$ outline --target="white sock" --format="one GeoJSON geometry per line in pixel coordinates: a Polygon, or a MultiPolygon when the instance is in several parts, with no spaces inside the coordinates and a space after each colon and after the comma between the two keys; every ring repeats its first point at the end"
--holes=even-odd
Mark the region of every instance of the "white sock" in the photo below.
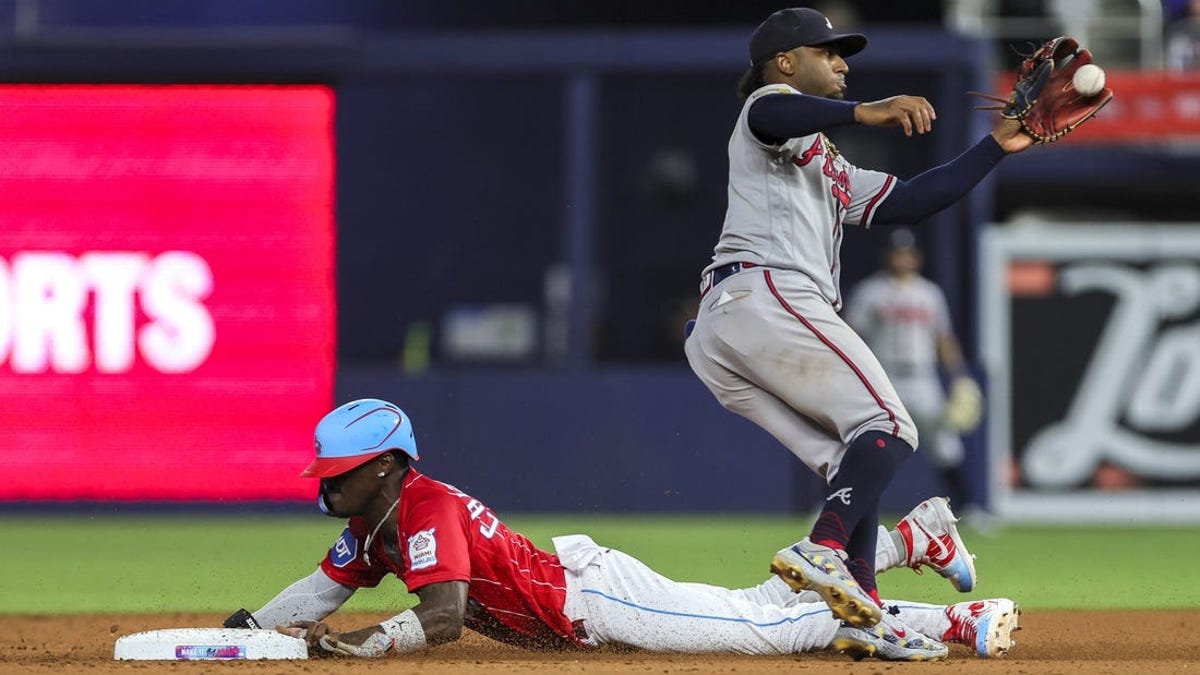
{"type": "Polygon", "coordinates": [[[779,576],[772,576],[772,578],[755,588],[767,600],[767,604],[774,604],[785,607],[797,604],[824,603],[824,599],[814,591],[806,590],[795,593],[779,576]]]}
{"type": "Polygon", "coordinates": [[[904,624],[935,640],[941,641],[951,625],[950,619],[946,615],[946,606],[907,601],[893,600],[884,600],[884,612],[893,605],[900,608],[900,612],[897,616],[904,624]]]}
{"type": "Polygon", "coordinates": [[[780,606],[785,606],[794,601],[797,594],[792,591],[790,587],[779,577],[774,575],[755,588],[762,600],[758,604],[770,604],[780,606]]]}
{"type": "Polygon", "coordinates": [[[899,532],[890,532],[883,526],[879,526],[879,533],[877,538],[876,565],[876,573],[880,573],[889,569],[902,566],[905,560],[903,539],[899,539],[899,532]]]}
{"type": "Polygon", "coordinates": [[[908,550],[908,547],[902,535],[896,529],[889,532],[890,538],[898,553],[898,560],[897,565],[902,565],[906,563],[907,559],[911,556],[912,552],[908,550]]]}

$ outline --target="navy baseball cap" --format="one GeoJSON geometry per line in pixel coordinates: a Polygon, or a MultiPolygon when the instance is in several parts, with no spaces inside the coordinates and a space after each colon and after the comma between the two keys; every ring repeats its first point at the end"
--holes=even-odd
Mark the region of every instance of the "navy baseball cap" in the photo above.
{"type": "Polygon", "coordinates": [[[837,43],[840,55],[847,57],[862,51],[867,44],[867,38],[861,34],[851,33],[845,34],[835,33],[831,21],[819,11],[808,8],[790,8],[775,11],[755,30],[751,38],[749,48],[752,66],[783,52],[802,46],[814,46],[837,43]]]}

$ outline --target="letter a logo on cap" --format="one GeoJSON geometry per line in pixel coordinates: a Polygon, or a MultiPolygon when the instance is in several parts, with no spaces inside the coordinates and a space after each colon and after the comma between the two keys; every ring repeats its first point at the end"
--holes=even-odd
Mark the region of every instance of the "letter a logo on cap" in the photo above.
{"type": "Polygon", "coordinates": [[[831,31],[833,28],[831,21],[826,16],[825,21],[826,25],[831,31]]]}

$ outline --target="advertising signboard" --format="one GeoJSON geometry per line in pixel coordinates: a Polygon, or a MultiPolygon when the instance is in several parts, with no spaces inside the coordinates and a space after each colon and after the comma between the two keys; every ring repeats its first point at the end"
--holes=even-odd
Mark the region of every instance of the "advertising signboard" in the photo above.
{"type": "Polygon", "coordinates": [[[311,483],[296,476],[312,450],[312,427],[332,402],[335,333],[333,180],[334,174],[333,91],[325,86],[169,85],[0,85],[0,362],[0,500],[193,500],[306,498],[314,492],[311,483]]]}
{"type": "Polygon", "coordinates": [[[985,266],[983,351],[989,377],[989,444],[1003,512],[1020,518],[1182,521],[1200,519],[1200,227],[1187,225],[1089,224],[1068,226],[992,228],[983,240],[985,266]]]}

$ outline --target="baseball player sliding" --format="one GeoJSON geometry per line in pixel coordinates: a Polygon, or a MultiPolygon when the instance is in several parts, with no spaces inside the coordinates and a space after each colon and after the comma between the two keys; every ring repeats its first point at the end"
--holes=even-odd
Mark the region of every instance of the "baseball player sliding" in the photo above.
{"type": "MultiPolygon", "coordinates": [[[[361,399],[339,406],[318,423],[315,434],[316,457],[302,475],[320,478],[319,506],[327,514],[350,521],[313,573],[291,584],[256,612],[240,610],[225,622],[226,628],[267,626],[306,640],[312,653],[367,657],[412,651],[458,639],[464,627],[501,641],[530,648],[585,650],[610,643],[656,651],[785,654],[829,649],[893,660],[941,659],[947,647],[924,636],[898,637],[889,630],[844,625],[814,594],[798,594],[774,575],[756,587],[736,590],[666,579],[629,555],[598,545],[585,535],[556,537],[553,553],[536,548],[526,537],[509,529],[484,503],[409,466],[418,456],[411,420],[396,405],[377,399],[361,399]],[[418,605],[378,624],[335,634],[324,621],[360,588],[376,586],[392,573],[420,598],[418,605]]],[[[969,646],[980,656],[1001,655],[1010,648],[1020,612],[1010,599],[992,599],[944,606],[890,601],[891,610],[924,633],[969,646]]],[[[969,557],[942,502],[931,500],[921,504],[886,535],[876,559],[880,568],[929,566],[962,588],[975,580],[953,577],[961,559],[969,557]]]]}
{"type": "MultiPolygon", "coordinates": [[[[762,426],[828,483],[827,500],[809,535],[777,553],[770,567],[794,589],[817,591],[837,618],[853,626],[876,626],[885,616],[875,581],[879,499],[901,462],[913,452],[919,441],[915,424],[875,356],[838,314],[841,304],[839,252],[845,225],[914,223],[954,203],[987,175],[1007,154],[1024,151],[1036,141],[1027,120],[1044,118],[1039,106],[1066,91],[1042,86],[1058,79],[1059,58],[1075,41],[1061,41],[1040,51],[1023,66],[1014,97],[994,129],[957,158],[906,181],[887,173],[859,168],[842,156],[821,130],[854,124],[901,128],[906,135],[931,133],[937,112],[925,97],[905,95],[865,102],[846,100],[848,58],[867,47],[865,35],[836,33],[829,19],[813,9],[795,8],[774,12],[754,32],[749,43],[750,67],[738,85],[745,102],[729,141],[728,208],[712,261],[702,272],[699,312],[684,346],[690,366],[723,406],[762,426]]],[[[1085,105],[1072,92],[1068,102],[1082,112],[1071,117],[1072,129],[1096,111],[1101,100],[1085,105]]]]}

